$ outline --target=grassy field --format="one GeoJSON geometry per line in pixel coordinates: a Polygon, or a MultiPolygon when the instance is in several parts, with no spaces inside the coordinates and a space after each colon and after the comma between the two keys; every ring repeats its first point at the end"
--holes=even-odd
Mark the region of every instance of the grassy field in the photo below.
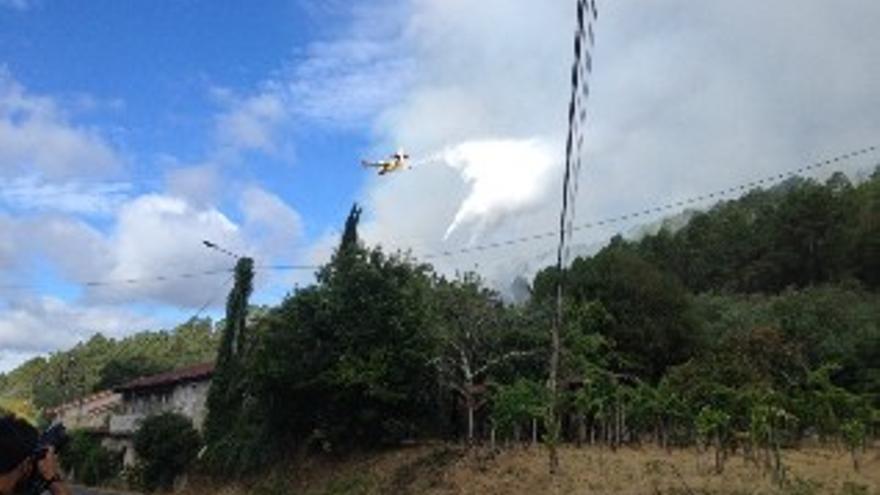
{"type": "Polygon", "coordinates": [[[666,451],[650,447],[612,451],[607,449],[566,447],[561,450],[562,472],[555,481],[548,475],[546,451],[541,448],[516,448],[493,452],[482,449],[465,449],[457,446],[436,445],[414,447],[355,457],[345,461],[311,460],[296,469],[278,469],[273,474],[248,485],[219,487],[194,482],[187,493],[193,495],[212,493],[227,495],[258,494],[350,495],[387,494],[465,495],[572,494],[716,494],[720,495],[771,494],[807,495],[812,494],[880,495],[880,453],[874,448],[863,455],[860,469],[857,473],[847,452],[829,449],[806,449],[784,452],[785,481],[779,484],[761,468],[739,456],[729,458],[721,475],[713,473],[711,454],[700,454],[695,449],[666,451]]]}

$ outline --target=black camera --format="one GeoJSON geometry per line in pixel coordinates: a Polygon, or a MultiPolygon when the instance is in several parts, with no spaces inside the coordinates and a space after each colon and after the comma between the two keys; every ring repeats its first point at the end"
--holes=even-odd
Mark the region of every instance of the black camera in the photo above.
{"type": "Polygon", "coordinates": [[[65,447],[69,440],[66,428],[62,423],[56,423],[43,432],[39,437],[35,448],[32,454],[32,459],[34,463],[34,468],[30,478],[27,483],[27,494],[37,495],[41,494],[47,490],[51,480],[45,480],[35,464],[45,457],[50,448],[54,448],[55,452],[59,452],[65,447]]]}

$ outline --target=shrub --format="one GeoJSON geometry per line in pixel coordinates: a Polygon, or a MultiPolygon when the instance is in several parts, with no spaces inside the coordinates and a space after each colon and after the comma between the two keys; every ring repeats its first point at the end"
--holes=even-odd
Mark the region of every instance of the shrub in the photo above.
{"type": "Polygon", "coordinates": [[[121,459],[108,450],[102,447],[97,439],[86,431],[79,430],[71,432],[70,442],[61,454],[62,465],[68,471],[72,473],[77,481],[92,486],[102,484],[114,477],[119,471],[121,467],[121,459]]]}
{"type": "Polygon", "coordinates": [[[141,464],[140,468],[141,472],[140,481],[144,488],[151,491],[158,489],[170,489],[176,478],[184,473],[196,458],[201,442],[199,435],[188,418],[177,413],[164,413],[145,418],[135,436],[134,446],[141,464]]]}

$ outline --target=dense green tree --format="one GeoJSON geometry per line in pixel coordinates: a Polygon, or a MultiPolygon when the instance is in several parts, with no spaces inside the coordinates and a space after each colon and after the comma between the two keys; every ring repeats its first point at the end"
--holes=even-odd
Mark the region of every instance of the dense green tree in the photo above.
{"type": "Polygon", "coordinates": [[[131,358],[113,358],[102,367],[100,371],[99,379],[93,388],[96,391],[107,390],[124,384],[139,377],[153,375],[167,370],[165,367],[145,356],[135,356],[131,358]]]}
{"type": "Polygon", "coordinates": [[[355,249],[359,244],[359,239],[357,230],[362,210],[355,202],[352,207],[346,220],[339,248],[340,252],[347,250],[350,248],[355,249]]]}
{"type": "Polygon", "coordinates": [[[502,372],[505,365],[510,366],[534,357],[538,351],[516,325],[512,325],[506,309],[499,295],[483,287],[482,283],[476,275],[469,274],[458,280],[450,281],[440,278],[436,282],[432,292],[432,308],[434,312],[435,334],[438,342],[437,355],[433,360],[443,385],[453,392],[465,409],[466,427],[466,438],[472,442],[475,438],[475,415],[488,399],[487,385],[500,377],[495,372],[502,372]]]}
{"type": "Polygon", "coordinates": [[[613,319],[613,324],[604,327],[604,334],[621,354],[625,355],[631,369],[645,375],[651,381],[657,381],[668,366],[682,363],[692,355],[699,340],[698,328],[690,313],[690,302],[682,285],[671,275],[656,268],[626,246],[625,241],[620,240],[591,259],[578,258],[574,261],[566,278],[566,293],[575,302],[599,301],[613,319]]]}
{"type": "Polygon", "coordinates": [[[538,438],[538,428],[540,422],[547,423],[551,398],[549,389],[543,383],[521,378],[511,384],[498,386],[492,395],[491,418],[493,425],[493,429],[510,438],[511,436],[517,441],[521,440],[521,432],[527,428],[531,430],[531,440],[534,444],[538,438]]]}
{"type": "Polygon", "coordinates": [[[315,285],[292,294],[257,325],[259,340],[248,378],[254,389],[253,413],[273,436],[267,443],[269,449],[313,448],[334,450],[373,446],[430,433],[442,412],[435,405],[440,389],[433,360],[436,355],[431,304],[432,279],[428,267],[415,264],[401,256],[389,256],[378,249],[366,249],[357,241],[356,228],[359,211],[354,208],[346,227],[347,234],[329,263],[319,271],[315,285]]]}
{"type": "Polygon", "coordinates": [[[802,287],[831,282],[839,282],[855,277],[872,287],[876,287],[880,253],[878,241],[880,229],[880,179],[877,175],[854,186],[842,173],[836,173],[823,184],[807,179],[793,178],[769,190],[753,190],[739,199],[719,203],[706,212],[694,212],[686,226],[674,231],[664,227],[657,234],[645,236],[634,246],[644,257],[663,269],[672,271],[694,292],[729,290],[753,292],[776,292],[789,287],[802,287]]]}
{"type": "Polygon", "coordinates": [[[109,480],[118,475],[122,459],[110,451],[101,446],[100,439],[90,432],[80,430],[70,432],[70,439],[67,445],[61,452],[61,461],[64,468],[75,480],[88,486],[96,486],[109,480]]]}
{"type": "Polygon", "coordinates": [[[201,440],[191,421],[187,417],[174,413],[164,413],[146,418],[141,424],[134,437],[134,447],[140,462],[140,481],[143,487],[150,491],[159,490],[170,490],[178,476],[182,475],[193,463],[201,447],[201,440]]]}
{"type": "Polygon", "coordinates": [[[248,317],[248,301],[253,289],[253,260],[249,258],[239,258],[235,268],[235,281],[227,299],[225,323],[216,360],[216,366],[207,398],[207,414],[204,431],[207,448],[207,463],[218,472],[230,473],[238,463],[238,453],[233,444],[240,428],[248,392],[246,377],[246,357],[253,341],[249,338],[248,317]]]}

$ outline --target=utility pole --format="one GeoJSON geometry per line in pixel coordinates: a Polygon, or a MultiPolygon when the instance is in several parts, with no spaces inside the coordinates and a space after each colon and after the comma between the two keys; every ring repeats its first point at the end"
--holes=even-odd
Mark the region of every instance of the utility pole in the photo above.
{"type": "Polygon", "coordinates": [[[549,470],[551,475],[557,474],[559,467],[559,459],[557,445],[561,436],[561,421],[559,409],[559,364],[561,352],[561,329],[564,323],[564,301],[563,294],[565,271],[568,259],[568,243],[573,227],[583,143],[583,133],[586,117],[586,104],[589,93],[589,87],[586,81],[587,77],[592,71],[592,56],[590,52],[594,42],[593,22],[597,19],[595,0],[577,0],[577,27],[574,38],[574,60],[571,70],[571,97],[568,109],[568,129],[565,152],[565,169],[563,181],[563,193],[559,224],[559,242],[557,252],[556,279],[556,301],[555,314],[551,330],[551,348],[548,383],[550,398],[547,441],[549,453],[549,470]]]}

